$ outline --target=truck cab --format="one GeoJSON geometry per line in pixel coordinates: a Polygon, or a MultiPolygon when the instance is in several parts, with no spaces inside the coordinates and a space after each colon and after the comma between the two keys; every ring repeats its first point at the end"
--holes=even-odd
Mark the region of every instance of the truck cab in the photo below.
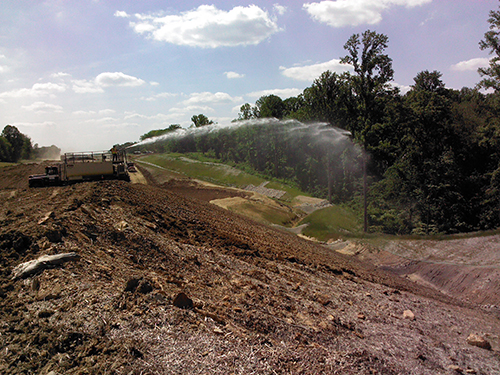
{"type": "Polygon", "coordinates": [[[60,170],[59,166],[46,166],[45,169],[45,174],[33,175],[29,176],[29,187],[50,186],[55,186],[60,184],[61,180],[60,170]]]}

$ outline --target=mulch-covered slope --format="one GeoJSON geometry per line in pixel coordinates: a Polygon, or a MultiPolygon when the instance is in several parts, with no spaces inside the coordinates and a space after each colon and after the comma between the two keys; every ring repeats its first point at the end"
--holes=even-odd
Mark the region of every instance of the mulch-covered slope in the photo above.
{"type": "Polygon", "coordinates": [[[182,373],[227,374],[232,373],[331,374],[437,374],[460,370],[465,373],[488,374],[500,372],[499,340],[500,324],[498,319],[481,311],[463,307],[429,289],[423,289],[297,237],[256,223],[204,202],[187,199],[157,187],[108,181],[31,190],[15,184],[0,191],[0,373],[65,374],[161,374],[182,373]],[[12,280],[12,267],[43,255],[76,251],[81,259],[25,279],[12,280]],[[493,351],[466,344],[470,333],[478,334],[489,341],[493,351]]]}

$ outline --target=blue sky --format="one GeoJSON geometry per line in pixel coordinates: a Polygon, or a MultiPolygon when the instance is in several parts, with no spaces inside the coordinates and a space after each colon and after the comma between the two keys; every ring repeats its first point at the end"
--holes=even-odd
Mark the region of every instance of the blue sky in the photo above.
{"type": "Polygon", "coordinates": [[[344,44],[351,35],[370,29],[389,36],[387,54],[393,59],[394,83],[405,91],[422,70],[440,71],[447,88],[473,87],[480,79],[476,69],[487,64],[489,51],[481,51],[477,45],[489,27],[487,22],[489,10],[499,10],[499,0],[412,0],[260,1],[182,1],[28,0],[2,0],[0,15],[0,128],[8,124],[13,125],[41,146],[57,145],[65,151],[107,150],[115,143],[138,141],[141,134],[177,123],[188,128],[192,116],[201,113],[222,125],[237,117],[240,106],[245,103],[253,104],[261,95],[276,94],[283,99],[300,94],[325,70],[341,72],[350,68],[339,64],[339,59],[345,55],[344,44]]]}

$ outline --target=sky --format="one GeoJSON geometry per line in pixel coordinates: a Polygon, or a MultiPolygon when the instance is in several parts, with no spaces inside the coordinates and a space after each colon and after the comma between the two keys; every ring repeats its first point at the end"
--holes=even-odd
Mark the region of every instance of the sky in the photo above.
{"type": "Polygon", "coordinates": [[[109,0],[2,0],[0,10],[0,130],[6,125],[15,126],[40,146],[56,145],[65,152],[107,150],[114,144],[138,141],[140,136],[154,129],[162,129],[176,123],[188,129],[193,115],[203,114],[216,123],[225,124],[238,117],[240,107],[245,103],[253,104],[263,95],[275,94],[283,99],[298,95],[326,70],[340,73],[351,69],[338,61],[348,53],[342,48],[351,35],[369,30],[389,36],[388,47],[385,51],[393,61],[394,84],[404,92],[414,83],[413,78],[421,71],[439,71],[447,88],[473,87],[481,80],[476,68],[488,65],[489,52],[479,50],[479,42],[488,30],[489,11],[500,9],[498,0],[337,0],[333,1],[259,0],[252,1],[132,0],[113,1],[109,0]]]}

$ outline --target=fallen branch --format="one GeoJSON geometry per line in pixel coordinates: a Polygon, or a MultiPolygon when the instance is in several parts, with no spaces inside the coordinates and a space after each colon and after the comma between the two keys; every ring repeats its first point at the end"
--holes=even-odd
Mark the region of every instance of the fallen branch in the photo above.
{"type": "Polygon", "coordinates": [[[63,254],[49,255],[44,255],[37,259],[28,262],[22,263],[15,267],[12,271],[13,279],[25,278],[40,272],[48,268],[52,268],[59,265],[69,261],[74,261],[79,259],[81,257],[75,253],[61,253],[63,254]]]}

